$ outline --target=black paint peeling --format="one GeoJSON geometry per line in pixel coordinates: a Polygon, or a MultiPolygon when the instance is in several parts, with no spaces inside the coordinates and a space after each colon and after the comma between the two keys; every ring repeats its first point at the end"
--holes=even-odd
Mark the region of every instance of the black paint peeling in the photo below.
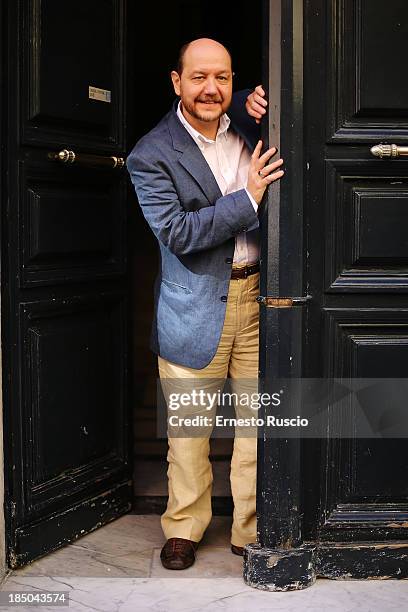
{"type": "Polygon", "coordinates": [[[278,591],[299,590],[310,586],[315,582],[316,576],[313,570],[312,557],[314,546],[307,545],[294,549],[265,549],[256,544],[252,544],[245,547],[244,554],[244,580],[248,585],[263,590],[278,591]]]}
{"type": "Polygon", "coordinates": [[[244,552],[244,581],[250,586],[264,590],[277,591],[300,590],[313,585],[317,577],[321,577],[338,580],[387,579],[408,579],[408,542],[382,542],[372,543],[368,542],[346,543],[313,543],[309,542],[300,547],[289,550],[285,549],[266,549],[257,544],[246,545],[244,552]]]}

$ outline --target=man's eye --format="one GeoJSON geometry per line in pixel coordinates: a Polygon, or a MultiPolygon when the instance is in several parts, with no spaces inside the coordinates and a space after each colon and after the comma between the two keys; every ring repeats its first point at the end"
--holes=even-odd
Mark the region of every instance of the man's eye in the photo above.
{"type": "Polygon", "coordinates": [[[197,76],[192,78],[194,79],[192,80],[201,80],[204,78],[201,76],[197,76]]]}
{"type": "Polygon", "coordinates": [[[222,81],[226,81],[228,80],[227,77],[223,76],[219,76],[218,79],[222,81]]]}

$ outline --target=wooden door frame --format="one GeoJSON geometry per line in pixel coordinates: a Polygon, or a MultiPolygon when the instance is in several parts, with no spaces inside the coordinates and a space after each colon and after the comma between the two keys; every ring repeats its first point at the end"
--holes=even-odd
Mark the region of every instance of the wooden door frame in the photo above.
{"type": "MultiPolygon", "coordinates": [[[[303,146],[303,0],[265,0],[263,10],[263,81],[269,100],[269,119],[263,126],[263,141],[276,146],[288,169],[283,180],[272,183],[261,218],[261,264],[260,295],[266,297],[294,297],[303,296],[303,146]]],[[[311,562],[314,546],[302,540],[302,515],[300,482],[300,439],[273,439],[265,437],[258,437],[257,514],[258,543],[246,547],[244,562],[244,579],[250,586],[270,590],[286,590],[304,588],[314,583],[316,576],[311,562]]],[[[306,304],[289,308],[270,308],[261,303],[260,314],[260,385],[262,391],[268,391],[271,379],[301,377],[302,333],[306,304]]]]}

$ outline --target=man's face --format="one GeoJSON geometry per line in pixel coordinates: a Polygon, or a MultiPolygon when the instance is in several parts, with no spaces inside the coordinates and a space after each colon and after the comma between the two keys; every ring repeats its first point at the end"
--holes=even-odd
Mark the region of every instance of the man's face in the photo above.
{"type": "Polygon", "coordinates": [[[191,116],[200,121],[207,122],[215,122],[226,112],[230,105],[232,96],[232,73],[230,57],[226,50],[220,45],[212,45],[200,44],[190,46],[184,55],[183,68],[181,75],[173,70],[172,77],[175,93],[180,96],[183,107],[191,116]]]}

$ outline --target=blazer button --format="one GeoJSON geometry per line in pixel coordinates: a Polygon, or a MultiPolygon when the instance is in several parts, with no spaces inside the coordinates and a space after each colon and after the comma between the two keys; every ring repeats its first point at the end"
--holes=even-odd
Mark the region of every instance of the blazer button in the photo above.
{"type": "Polygon", "coordinates": [[[220,298],[222,302],[227,302],[227,298],[228,300],[227,296],[223,295],[224,296],[220,296],[222,297],[220,298]]]}
{"type": "Polygon", "coordinates": [[[232,264],[233,262],[233,258],[228,257],[228,258],[225,259],[225,262],[228,264],[232,264]]]}
{"type": "Polygon", "coordinates": [[[248,230],[249,229],[245,226],[242,226],[241,229],[242,232],[244,232],[248,230]]]}

